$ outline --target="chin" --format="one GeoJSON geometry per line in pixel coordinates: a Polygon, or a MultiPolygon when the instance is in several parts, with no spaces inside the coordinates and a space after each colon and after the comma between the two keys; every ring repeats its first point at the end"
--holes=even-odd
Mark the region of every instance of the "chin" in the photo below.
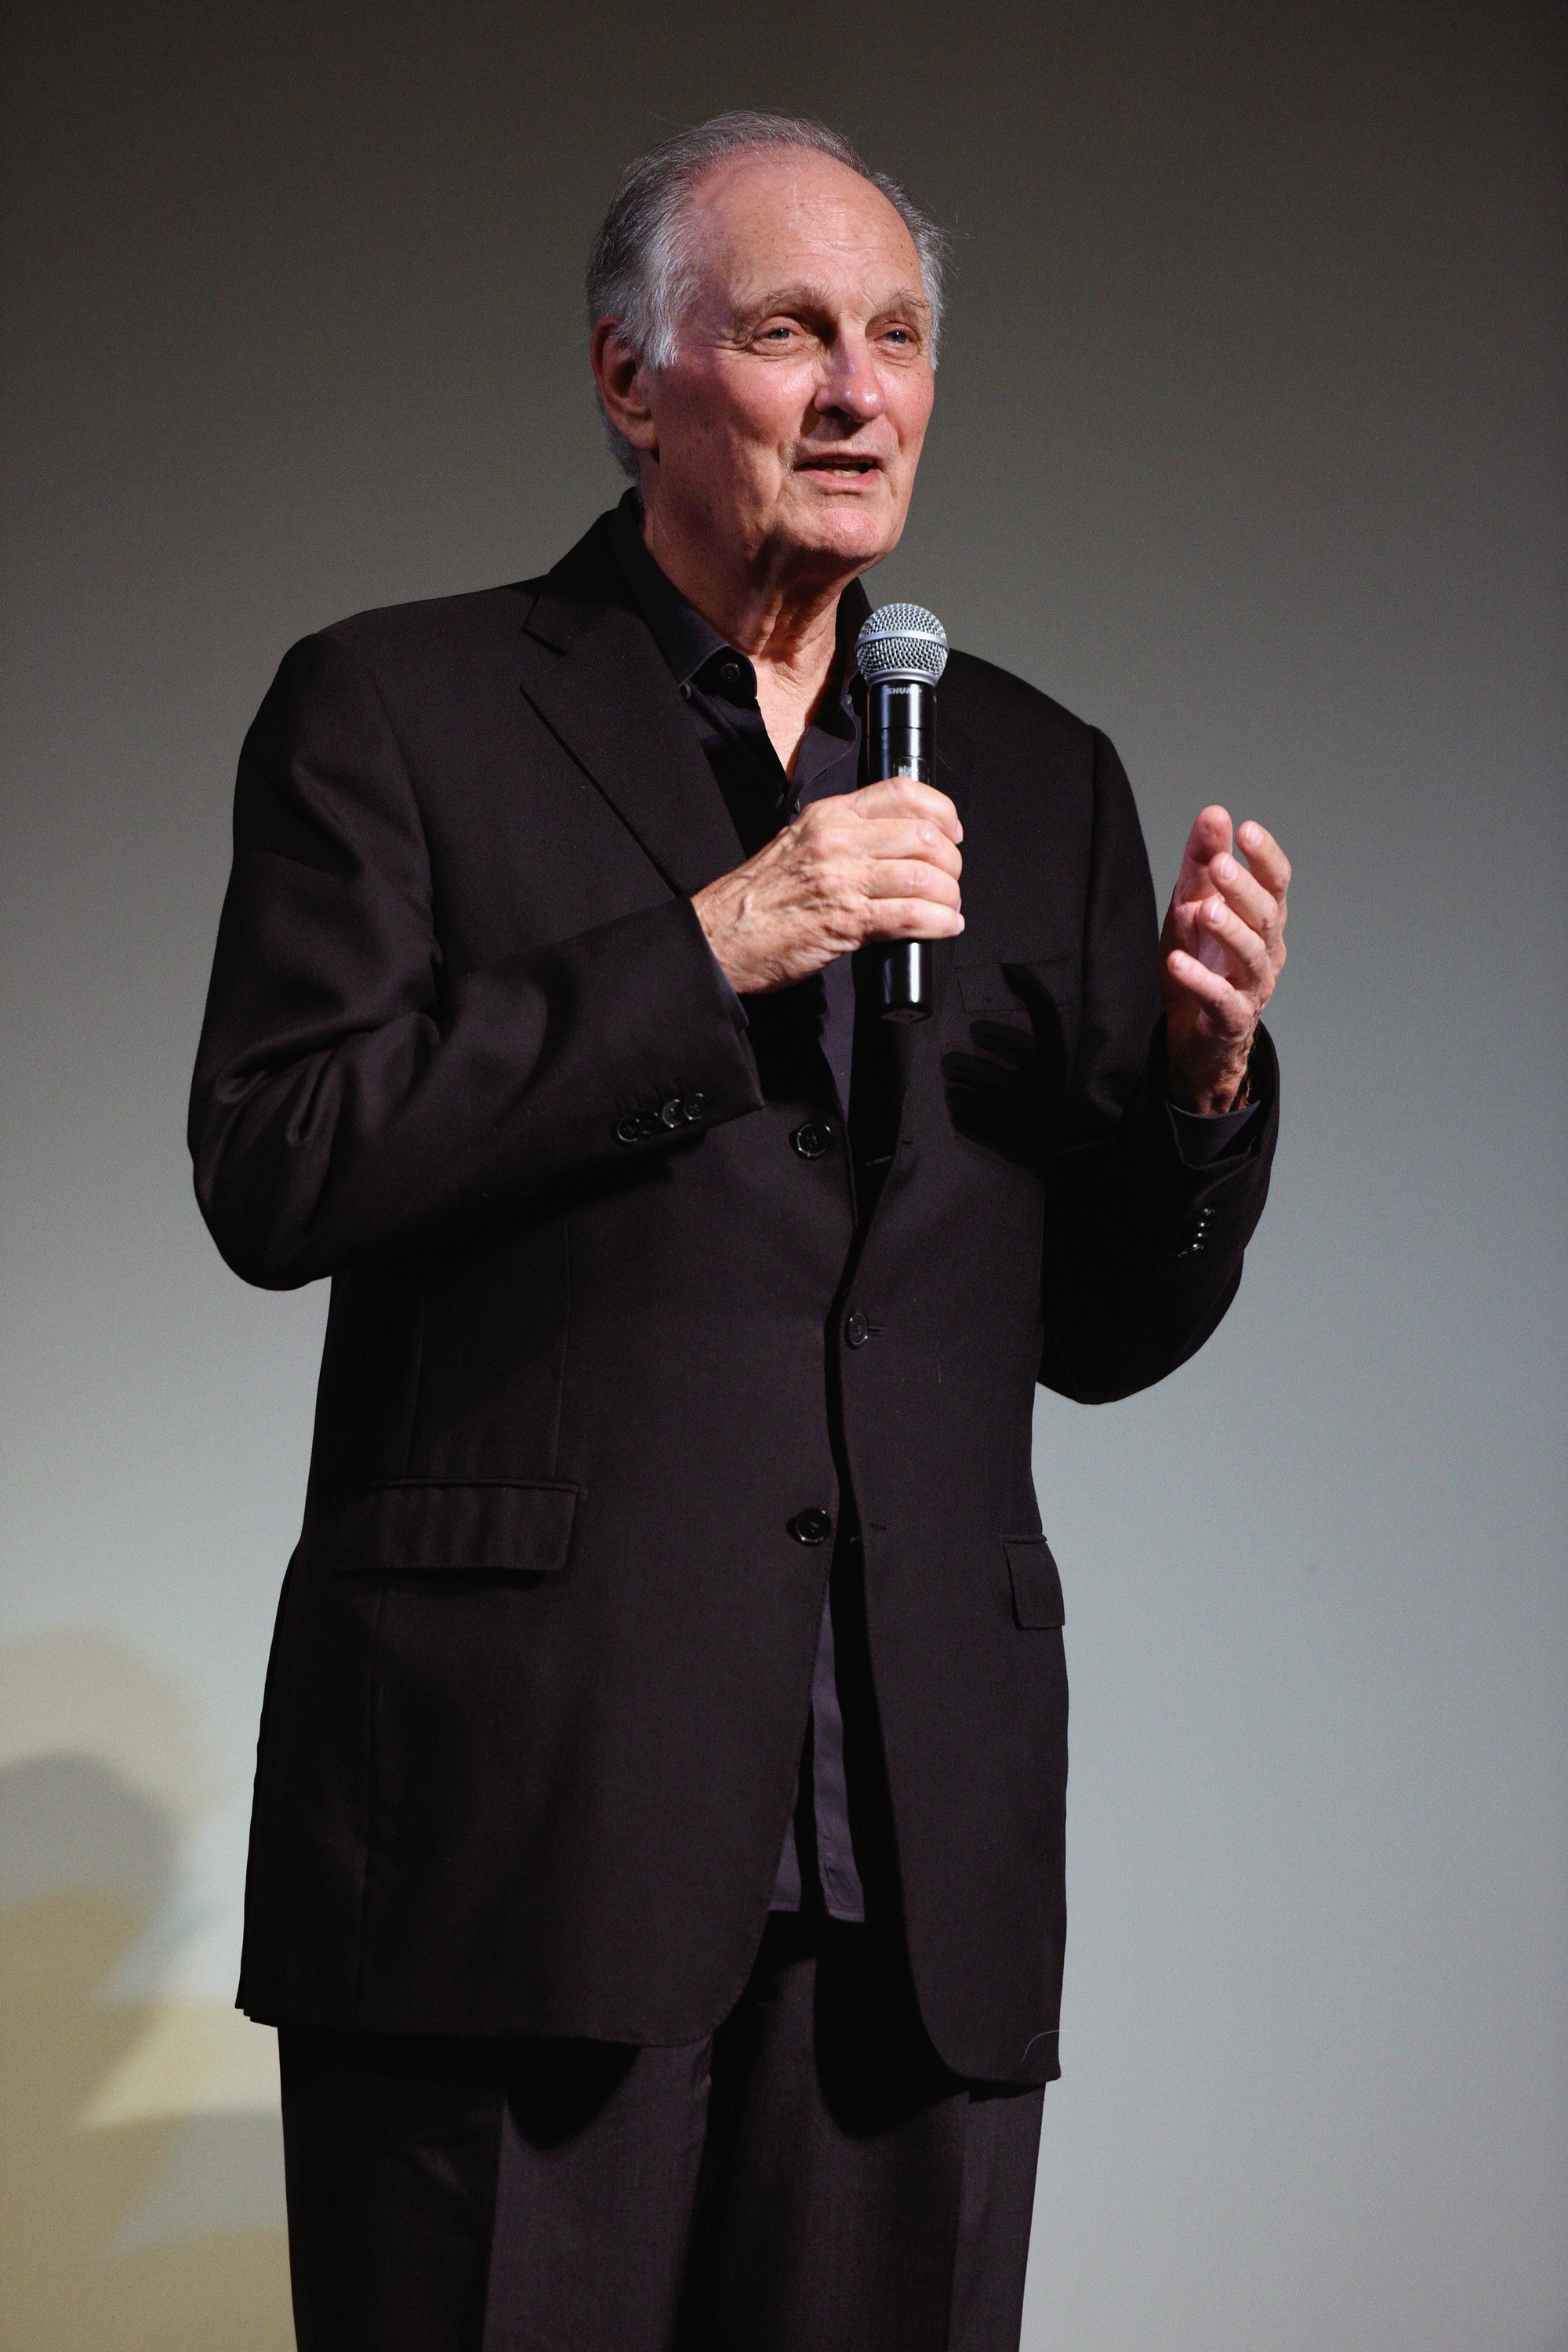
{"type": "Polygon", "coordinates": [[[796,519],[798,527],[792,535],[802,552],[816,552],[826,558],[868,565],[890,552],[901,534],[903,515],[889,512],[886,504],[846,498],[841,503],[825,504],[796,519]]]}

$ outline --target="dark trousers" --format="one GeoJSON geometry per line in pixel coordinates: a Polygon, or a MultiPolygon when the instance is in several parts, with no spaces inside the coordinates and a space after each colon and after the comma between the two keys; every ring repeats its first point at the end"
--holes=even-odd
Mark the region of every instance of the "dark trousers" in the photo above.
{"type": "Polygon", "coordinates": [[[1017,2352],[1043,2093],[971,2086],[942,2067],[921,2028],[900,1944],[878,1928],[777,1914],[741,2002],[713,2037],[666,2050],[589,2042],[373,2036],[285,2027],[280,2041],[290,2252],[300,2352],[1017,2352]]]}

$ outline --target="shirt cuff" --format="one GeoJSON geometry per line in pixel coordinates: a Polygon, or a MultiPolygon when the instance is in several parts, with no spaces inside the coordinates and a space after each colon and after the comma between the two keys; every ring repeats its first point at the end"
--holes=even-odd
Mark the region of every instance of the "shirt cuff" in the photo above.
{"type": "Polygon", "coordinates": [[[720,987],[726,1001],[738,1033],[744,1034],[749,1027],[749,1019],[742,1001],[710,946],[710,951],[720,987]]]}
{"type": "Polygon", "coordinates": [[[1249,1139],[1248,1131],[1258,1121],[1265,1105],[1258,1101],[1224,1114],[1196,1114],[1167,1101],[1166,1108],[1178,1153],[1185,1166],[1202,1169],[1227,1157],[1239,1157],[1249,1139]]]}

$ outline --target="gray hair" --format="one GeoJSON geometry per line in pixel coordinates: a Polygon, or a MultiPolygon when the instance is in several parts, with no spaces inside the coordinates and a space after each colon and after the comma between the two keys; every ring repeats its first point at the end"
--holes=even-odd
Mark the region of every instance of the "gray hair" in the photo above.
{"type": "MultiPolygon", "coordinates": [[[[673,363],[679,322],[693,291],[693,270],[685,233],[692,191],[712,167],[731,155],[764,148],[803,149],[826,154],[875,186],[900,213],[914,242],[931,314],[931,355],[934,365],[939,342],[946,235],[890,176],[870,170],[847,137],[821,122],[771,112],[738,110],[726,112],[673,135],[632,163],[622,174],[591,251],[585,286],[589,333],[602,319],[612,318],[638,362],[656,369],[673,363]]],[[[635,480],[638,474],[638,454],[605,415],[605,430],[615,459],[635,480]]]]}

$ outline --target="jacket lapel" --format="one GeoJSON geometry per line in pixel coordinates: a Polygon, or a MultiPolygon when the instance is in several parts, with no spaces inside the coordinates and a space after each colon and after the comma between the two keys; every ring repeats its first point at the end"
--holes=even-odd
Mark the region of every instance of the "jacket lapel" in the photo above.
{"type": "Polygon", "coordinates": [[[613,557],[603,518],[548,576],[524,622],[521,641],[521,689],[539,715],[621,817],[674,891],[687,896],[742,862],[744,853],[668,666],[635,605],[613,557]]]}

